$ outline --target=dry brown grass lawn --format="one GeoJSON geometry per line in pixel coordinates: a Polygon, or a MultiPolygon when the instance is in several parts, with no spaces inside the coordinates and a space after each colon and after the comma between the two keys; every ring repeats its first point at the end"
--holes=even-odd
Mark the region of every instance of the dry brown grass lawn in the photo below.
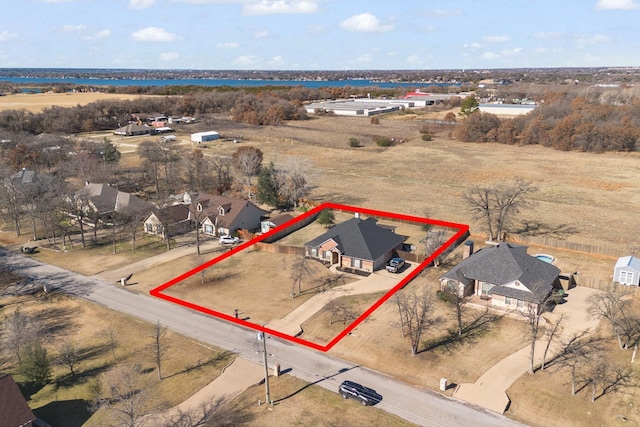
{"type": "Polygon", "coordinates": [[[48,93],[26,94],[13,94],[0,97],[0,110],[13,109],[25,109],[31,112],[39,112],[46,108],[54,106],[63,107],[73,107],[86,104],[100,100],[128,100],[142,97],[141,95],[119,94],[113,94],[94,92],[78,92],[74,93],[48,93]]]}
{"type": "MultiPolygon", "coordinates": [[[[154,388],[148,405],[151,410],[173,406],[181,402],[203,387],[220,374],[223,367],[231,361],[231,356],[169,331],[166,336],[167,340],[166,358],[162,368],[164,379],[158,383],[152,350],[149,349],[155,326],[87,302],[62,296],[46,298],[38,296],[15,298],[5,297],[2,301],[2,315],[9,315],[19,306],[21,311],[31,316],[37,316],[47,332],[45,345],[52,360],[57,357],[61,343],[68,339],[77,346],[85,356],[76,368],[76,378],[71,378],[68,368],[53,363],[53,374],[51,383],[30,395],[29,404],[36,414],[54,425],[74,425],[101,426],[107,423],[109,415],[104,408],[92,415],[86,411],[91,398],[90,387],[97,377],[105,385],[103,375],[120,364],[130,365],[139,364],[144,373],[141,383],[148,383],[154,388]],[[111,327],[116,344],[114,360],[108,335],[111,327]]],[[[16,381],[22,380],[14,359],[5,357],[3,371],[16,373],[16,381]]]]}
{"type": "Polygon", "coordinates": [[[288,375],[284,375],[270,380],[270,386],[271,398],[276,402],[273,408],[266,405],[257,406],[258,399],[264,401],[264,386],[254,386],[241,395],[222,407],[220,412],[212,422],[210,426],[229,425],[258,426],[339,426],[345,425],[391,427],[409,426],[413,425],[396,416],[387,413],[374,407],[364,407],[354,400],[344,400],[337,394],[316,385],[311,385],[288,375]]]}

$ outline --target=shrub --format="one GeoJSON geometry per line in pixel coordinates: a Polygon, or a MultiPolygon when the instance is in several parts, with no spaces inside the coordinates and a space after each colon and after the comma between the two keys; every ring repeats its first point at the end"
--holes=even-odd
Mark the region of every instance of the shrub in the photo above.
{"type": "Polygon", "coordinates": [[[360,142],[357,138],[353,137],[349,139],[349,146],[352,147],[360,147],[360,142]]]}
{"type": "Polygon", "coordinates": [[[375,141],[378,146],[383,147],[388,147],[392,145],[392,140],[386,137],[376,137],[376,139],[375,141]]]}
{"type": "Polygon", "coordinates": [[[371,116],[370,123],[373,124],[379,124],[380,122],[379,117],[375,116],[373,116],[372,118],[371,116]]]}
{"type": "Polygon", "coordinates": [[[422,138],[423,141],[432,141],[432,136],[429,134],[423,134],[421,138],[422,138]]]}
{"type": "Polygon", "coordinates": [[[436,293],[437,296],[439,300],[440,300],[447,303],[451,303],[452,301],[452,295],[449,293],[441,290],[437,290],[436,293]]]}

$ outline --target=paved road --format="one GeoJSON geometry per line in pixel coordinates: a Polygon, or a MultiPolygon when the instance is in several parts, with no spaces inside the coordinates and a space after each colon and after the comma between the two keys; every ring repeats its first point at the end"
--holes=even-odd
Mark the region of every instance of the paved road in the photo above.
{"type": "MultiPolygon", "coordinates": [[[[377,407],[390,413],[395,414],[415,424],[425,426],[523,426],[506,418],[430,391],[405,384],[385,375],[302,346],[273,338],[268,341],[268,352],[272,363],[279,363],[282,369],[301,379],[335,391],[342,380],[349,379],[362,383],[374,389],[384,397],[377,407]]],[[[23,255],[0,248],[0,263],[25,276],[37,280],[39,284],[50,284],[55,289],[61,289],[82,298],[153,323],[158,321],[165,326],[184,335],[209,344],[241,354],[248,359],[260,363],[261,359],[260,347],[254,331],[145,295],[134,293],[97,277],[88,277],[31,259],[23,255]]],[[[279,396],[271,396],[276,401],[279,396]]]]}

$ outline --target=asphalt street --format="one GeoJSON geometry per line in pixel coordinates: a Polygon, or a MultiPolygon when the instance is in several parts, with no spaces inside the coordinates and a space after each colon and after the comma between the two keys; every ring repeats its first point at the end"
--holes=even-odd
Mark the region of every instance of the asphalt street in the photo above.
{"type": "MultiPolygon", "coordinates": [[[[279,363],[282,370],[293,376],[336,392],[339,384],[346,379],[358,382],[377,391],[384,398],[376,407],[422,426],[511,426],[523,426],[504,417],[424,389],[409,385],[382,374],[330,356],[324,353],[272,337],[267,343],[270,364],[279,363]]],[[[88,277],[54,266],[41,263],[24,255],[0,248],[0,264],[36,282],[38,286],[49,284],[53,290],[59,290],[152,323],[159,322],[170,329],[207,344],[235,352],[252,361],[262,363],[261,344],[257,339],[256,331],[214,318],[148,295],[137,294],[113,283],[109,283],[96,277],[88,277]]],[[[276,402],[280,396],[272,396],[276,402]]]]}

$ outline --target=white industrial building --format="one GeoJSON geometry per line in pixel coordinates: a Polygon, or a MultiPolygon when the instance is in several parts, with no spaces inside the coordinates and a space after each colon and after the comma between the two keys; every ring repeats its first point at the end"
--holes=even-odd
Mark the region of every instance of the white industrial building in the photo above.
{"type": "Polygon", "coordinates": [[[219,139],[220,136],[218,132],[214,131],[208,131],[204,132],[200,132],[191,134],[191,141],[194,142],[200,143],[219,139]]]}
{"type": "Polygon", "coordinates": [[[500,116],[506,115],[511,116],[523,115],[528,113],[534,110],[538,106],[534,104],[479,104],[479,110],[484,113],[488,113],[500,116]]]}

